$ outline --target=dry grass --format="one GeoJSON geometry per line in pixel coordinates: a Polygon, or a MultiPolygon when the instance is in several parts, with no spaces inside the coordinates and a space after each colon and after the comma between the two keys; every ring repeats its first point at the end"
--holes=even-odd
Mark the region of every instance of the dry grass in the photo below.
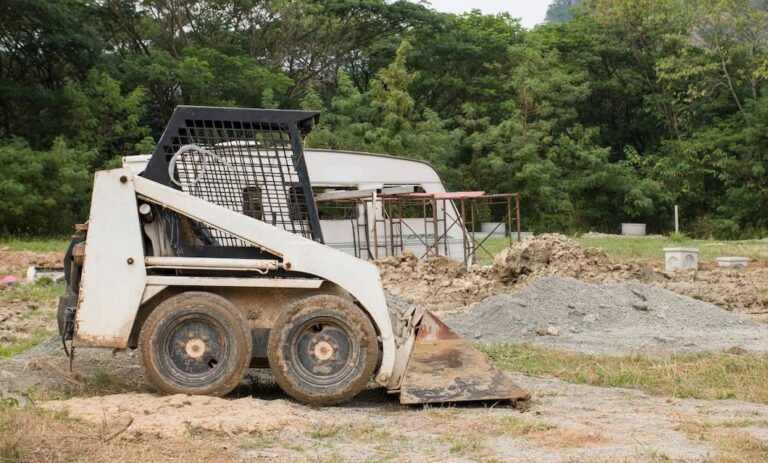
{"type": "Polygon", "coordinates": [[[524,418],[513,415],[507,415],[497,419],[495,424],[498,428],[499,435],[511,436],[523,438],[534,442],[540,446],[548,448],[558,449],[587,447],[606,442],[606,438],[598,433],[560,426],[544,422],[538,422],[532,421],[528,418],[524,418]]]}
{"type": "Polygon", "coordinates": [[[552,377],[574,383],[606,387],[619,387],[639,389],[653,395],[679,398],[720,399],[736,399],[768,404],[768,384],[765,380],[768,375],[768,355],[698,354],[675,354],[662,357],[651,357],[642,355],[624,356],[595,356],[536,347],[530,344],[502,345],[489,346],[477,345],[498,366],[504,369],[532,376],[552,377]]]}
{"type": "Polygon", "coordinates": [[[706,461],[710,463],[765,463],[768,459],[768,444],[744,431],[736,430],[729,426],[718,426],[705,422],[683,422],[679,428],[690,440],[702,442],[715,450],[712,457],[706,461]]]}
{"type": "Polygon", "coordinates": [[[71,419],[62,414],[54,414],[31,407],[20,408],[6,400],[0,407],[0,461],[4,463],[47,462],[121,462],[125,463],[168,462],[184,461],[188,463],[217,461],[222,462],[237,461],[233,456],[203,440],[162,438],[150,436],[141,436],[128,439],[122,436],[129,423],[103,424],[99,426],[87,425],[71,419]]]}

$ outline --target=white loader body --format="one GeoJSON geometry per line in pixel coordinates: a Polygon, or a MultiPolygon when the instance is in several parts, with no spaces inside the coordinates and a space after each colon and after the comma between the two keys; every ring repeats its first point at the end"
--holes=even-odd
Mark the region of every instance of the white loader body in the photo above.
{"type": "MultiPolygon", "coordinates": [[[[319,287],[323,281],[331,282],[349,292],[374,321],[382,343],[382,361],[375,380],[386,386],[395,368],[396,346],[378,269],[375,265],[282,229],[138,176],[129,169],[121,169],[97,172],[94,185],[75,333],[75,346],[127,347],[140,305],[169,286],[223,286],[296,288],[319,287]],[[248,243],[265,249],[278,257],[277,266],[319,278],[279,278],[159,277],[147,276],[146,269],[152,258],[144,255],[137,198],[159,205],[228,233],[248,243]]],[[[202,261],[194,257],[179,257],[176,265],[216,269],[219,264],[202,261]]],[[[248,260],[241,260],[243,268],[255,271],[264,268],[259,265],[248,268],[248,260]]]]}
{"type": "Polygon", "coordinates": [[[59,300],[59,328],[64,344],[71,340],[70,360],[79,347],[138,348],[147,377],[164,393],[225,395],[237,388],[250,367],[268,367],[279,386],[297,400],[316,405],[329,405],[350,399],[365,388],[371,378],[391,392],[399,392],[402,403],[432,403],[454,401],[524,399],[529,396],[429,312],[415,308],[391,316],[377,266],[324,244],[323,233],[299,135],[308,132],[320,114],[312,112],[193,107],[178,107],[152,156],[141,164],[96,173],[88,224],[79,225],[64,261],[68,292],[59,300]]]}

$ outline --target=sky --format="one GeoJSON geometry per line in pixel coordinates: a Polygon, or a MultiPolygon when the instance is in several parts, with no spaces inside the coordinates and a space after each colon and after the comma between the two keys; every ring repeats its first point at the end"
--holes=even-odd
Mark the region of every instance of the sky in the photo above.
{"type": "Polygon", "coordinates": [[[445,12],[455,13],[459,14],[474,9],[478,9],[487,14],[495,14],[501,12],[508,12],[514,17],[521,18],[521,22],[523,26],[530,29],[537,24],[543,22],[550,0],[472,0],[468,1],[456,0],[428,0],[434,10],[445,12]]]}

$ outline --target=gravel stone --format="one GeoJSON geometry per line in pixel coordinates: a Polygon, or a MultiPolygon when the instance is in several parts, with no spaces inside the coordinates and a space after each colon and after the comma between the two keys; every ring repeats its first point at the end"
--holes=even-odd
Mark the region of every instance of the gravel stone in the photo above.
{"type": "Polygon", "coordinates": [[[684,352],[719,352],[735,346],[752,352],[768,352],[768,326],[757,323],[703,301],[696,300],[656,287],[634,283],[599,285],[586,283],[570,278],[551,278],[537,281],[514,293],[496,295],[481,302],[467,312],[443,320],[461,335],[483,333],[479,341],[487,343],[502,342],[514,343],[527,342],[592,354],[625,354],[639,352],[649,353],[679,351],[684,352]],[[639,311],[636,292],[644,294],[655,316],[649,317],[643,309],[639,311]],[[542,332],[541,337],[516,329],[519,320],[538,328],[535,332],[542,332]],[[567,331],[557,329],[558,335],[547,335],[547,327],[555,328],[559,326],[572,326],[567,331]],[[588,314],[580,318],[573,316],[574,310],[588,314]]]}
{"type": "Polygon", "coordinates": [[[546,330],[546,334],[552,336],[558,336],[560,331],[559,330],[557,327],[553,326],[550,325],[546,330]]]}

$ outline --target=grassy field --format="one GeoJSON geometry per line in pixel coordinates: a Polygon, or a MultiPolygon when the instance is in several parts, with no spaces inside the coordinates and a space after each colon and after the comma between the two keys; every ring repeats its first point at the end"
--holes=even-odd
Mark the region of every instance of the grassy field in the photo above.
{"type": "MultiPolygon", "coordinates": [[[[602,248],[609,256],[619,259],[639,258],[663,261],[663,247],[684,247],[697,248],[700,252],[699,257],[700,261],[713,261],[716,257],[725,256],[741,256],[765,263],[768,259],[768,244],[757,240],[731,241],[681,239],[665,238],[649,238],[645,237],[631,238],[612,237],[592,238],[572,237],[583,246],[602,248]]],[[[508,246],[509,241],[505,238],[490,238],[483,243],[483,247],[491,254],[495,254],[508,246]]],[[[477,255],[479,264],[487,264],[493,261],[487,252],[479,250],[477,255]]]]}
{"type": "Polygon", "coordinates": [[[713,260],[717,257],[726,256],[740,256],[764,262],[768,259],[768,243],[762,243],[757,240],[731,241],[680,239],[662,238],[658,239],[642,238],[575,238],[579,243],[585,246],[603,248],[611,257],[622,258],[641,258],[659,260],[663,260],[663,247],[682,247],[699,249],[699,260],[713,260]]]}
{"type": "MultiPolygon", "coordinates": [[[[687,247],[698,248],[700,252],[699,257],[702,261],[713,260],[717,257],[724,256],[743,256],[758,261],[764,262],[768,261],[768,243],[757,240],[728,241],[716,240],[696,240],[687,238],[675,239],[669,237],[659,238],[638,237],[634,238],[608,237],[596,238],[571,237],[584,246],[602,248],[612,257],[620,259],[640,258],[655,260],[663,260],[663,247],[687,247]]],[[[0,248],[7,248],[11,250],[26,250],[36,252],[65,252],[69,243],[69,238],[44,238],[38,239],[2,238],[0,242],[0,248]]],[[[505,238],[489,238],[482,245],[487,251],[479,250],[477,254],[479,263],[490,264],[494,255],[509,245],[509,241],[505,238]]]]}
{"type": "Polygon", "coordinates": [[[16,251],[51,252],[65,252],[70,242],[69,238],[64,237],[60,238],[32,238],[28,239],[4,237],[6,238],[0,238],[0,249],[5,248],[16,251]]]}
{"type": "Polygon", "coordinates": [[[768,374],[768,355],[712,353],[692,354],[673,354],[660,357],[652,357],[643,355],[621,356],[594,356],[578,353],[541,348],[530,344],[509,345],[477,346],[500,368],[530,376],[550,377],[574,383],[605,387],[629,388],[642,390],[652,395],[677,398],[692,398],[712,400],[735,399],[768,404],[768,384],[764,381],[768,374]]]}

